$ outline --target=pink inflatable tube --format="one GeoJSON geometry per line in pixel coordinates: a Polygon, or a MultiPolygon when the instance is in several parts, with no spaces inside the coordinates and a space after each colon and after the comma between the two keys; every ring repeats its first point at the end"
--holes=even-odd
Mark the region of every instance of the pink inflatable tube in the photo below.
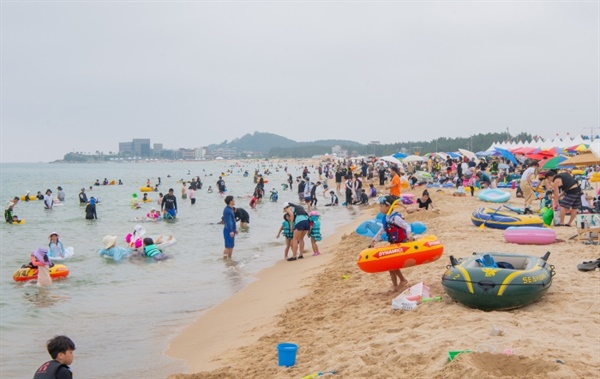
{"type": "Polygon", "coordinates": [[[510,227],[504,230],[504,237],[506,242],[520,244],[543,245],[554,243],[556,239],[556,234],[553,229],[542,227],[510,227]]]}

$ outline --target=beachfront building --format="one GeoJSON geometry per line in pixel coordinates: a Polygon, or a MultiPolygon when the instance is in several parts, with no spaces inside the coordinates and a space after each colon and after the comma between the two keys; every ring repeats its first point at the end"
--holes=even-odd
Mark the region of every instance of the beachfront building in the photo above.
{"type": "Polygon", "coordinates": [[[237,157],[237,149],[234,147],[231,147],[227,148],[219,148],[214,150],[210,152],[210,157],[214,158],[213,159],[217,157],[221,157],[225,159],[232,159],[237,157]]]}
{"type": "MultiPolygon", "coordinates": [[[[150,139],[144,138],[137,138],[139,139],[134,139],[130,142],[119,142],[119,154],[122,155],[134,156],[143,157],[150,157],[152,150],[150,146],[150,139]]],[[[162,149],[162,143],[161,146],[162,149]]]]}

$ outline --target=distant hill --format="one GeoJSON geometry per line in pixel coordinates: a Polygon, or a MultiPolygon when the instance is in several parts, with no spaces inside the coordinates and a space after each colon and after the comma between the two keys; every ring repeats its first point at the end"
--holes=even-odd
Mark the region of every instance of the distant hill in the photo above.
{"type": "Polygon", "coordinates": [[[337,145],[344,146],[361,146],[363,145],[355,141],[343,140],[319,140],[311,142],[298,142],[272,133],[254,132],[254,134],[247,134],[240,138],[234,139],[230,141],[225,141],[220,144],[209,145],[207,149],[212,150],[223,148],[230,148],[235,147],[238,152],[246,151],[250,151],[268,153],[274,148],[290,149],[303,147],[316,146],[330,148],[337,145]]]}

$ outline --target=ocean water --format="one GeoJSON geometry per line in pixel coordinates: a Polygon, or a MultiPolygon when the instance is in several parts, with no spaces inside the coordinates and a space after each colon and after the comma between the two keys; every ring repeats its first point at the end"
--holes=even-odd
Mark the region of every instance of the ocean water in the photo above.
{"type": "MultiPolygon", "coordinates": [[[[0,164],[0,193],[5,203],[14,196],[52,189],[55,196],[57,186],[62,186],[67,195],[64,204],[45,211],[41,201],[19,202],[14,213],[26,221],[24,225],[0,224],[0,378],[30,378],[39,365],[48,359],[44,343],[58,333],[72,337],[77,346],[72,371],[79,378],[164,378],[171,373],[185,371],[184,363],[164,355],[170,339],[207,309],[216,305],[250,283],[258,272],[283,258],[284,240],[275,238],[282,221],[282,202],[287,201],[297,202],[296,191],[282,191],[281,184],[287,179],[282,167],[267,161],[213,161],[205,162],[74,164],[0,164]],[[17,283],[12,280],[12,273],[29,259],[31,251],[48,243],[48,234],[58,232],[64,245],[74,247],[76,256],[64,262],[71,271],[68,279],[56,281],[51,288],[38,288],[34,282],[17,283]],[[124,238],[137,224],[143,225],[147,231],[146,236],[173,235],[178,242],[164,251],[173,258],[160,263],[132,260],[116,263],[97,256],[104,235],[118,235],[118,245],[125,246],[124,238]],[[237,235],[233,263],[222,261],[223,242],[222,225],[217,225],[225,205],[220,194],[206,192],[210,184],[213,188],[220,173],[229,171],[225,178],[229,194],[236,196],[236,205],[250,212],[250,230],[237,235]],[[163,180],[159,190],[165,194],[170,186],[175,189],[179,210],[177,223],[136,222],[136,217],[143,217],[152,207],[156,207],[157,193],[148,193],[154,201],[135,211],[128,205],[131,197],[149,179],[156,184],[158,176],[163,180]],[[267,178],[265,200],[254,211],[247,205],[254,187],[252,175],[256,168],[273,172],[267,178]],[[194,206],[180,196],[180,179],[188,180],[199,175],[204,183],[194,206]],[[79,205],[77,196],[83,186],[88,194],[101,200],[97,208],[98,220],[85,220],[84,207],[79,205]],[[96,179],[123,180],[124,185],[102,186],[87,190],[96,179]],[[278,203],[268,201],[268,191],[276,187],[280,194],[278,203]],[[251,175],[242,177],[245,169],[251,175]]],[[[357,215],[343,207],[323,207],[328,199],[318,196],[324,238],[357,215]]],[[[299,176],[302,165],[287,167],[294,177],[299,176]]]]}

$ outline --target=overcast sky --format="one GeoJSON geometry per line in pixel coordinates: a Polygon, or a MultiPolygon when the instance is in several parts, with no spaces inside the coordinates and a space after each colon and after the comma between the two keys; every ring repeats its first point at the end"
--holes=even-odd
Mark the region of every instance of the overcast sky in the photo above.
{"type": "Polygon", "coordinates": [[[444,2],[358,1],[314,2],[86,1],[1,1],[1,162],[30,162],[60,160],[67,152],[118,152],[118,143],[144,137],[167,148],[194,148],[237,138],[255,131],[275,133],[297,141],[340,138],[366,143],[375,139],[385,143],[460,137],[481,133],[510,131],[513,135],[523,132],[544,136],[589,134],[591,127],[599,128],[599,2],[529,2],[444,2]]]}

